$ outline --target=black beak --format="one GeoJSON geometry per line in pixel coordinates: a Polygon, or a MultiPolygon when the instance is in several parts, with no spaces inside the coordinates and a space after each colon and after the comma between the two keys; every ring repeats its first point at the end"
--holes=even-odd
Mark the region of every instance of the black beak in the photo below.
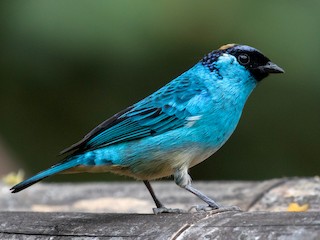
{"type": "Polygon", "coordinates": [[[262,73],[284,73],[284,70],[280,67],[270,61],[268,62],[264,65],[263,66],[259,66],[257,69],[262,73]]]}

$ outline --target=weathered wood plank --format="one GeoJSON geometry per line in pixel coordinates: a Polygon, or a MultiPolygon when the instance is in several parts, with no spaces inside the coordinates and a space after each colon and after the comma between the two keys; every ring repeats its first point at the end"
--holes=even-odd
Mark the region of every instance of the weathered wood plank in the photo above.
{"type": "Polygon", "coordinates": [[[294,240],[316,240],[320,239],[320,212],[297,213],[279,212],[250,212],[232,213],[228,212],[205,217],[191,226],[182,233],[175,239],[222,239],[271,239],[294,240]]]}
{"type": "MultiPolygon", "coordinates": [[[[114,183],[72,183],[50,184],[44,183],[40,183],[17,194],[11,194],[9,190],[10,186],[6,186],[0,183],[0,211],[50,211],[55,212],[59,211],[84,212],[132,213],[152,213],[152,209],[154,204],[147,190],[141,182],[118,182],[114,183]]],[[[318,211],[320,208],[320,181],[318,177],[308,178],[275,179],[264,181],[226,181],[204,182],[195,182],[194,186],[223,205],[236,205],[247,211],[286,211],[290,203],[295,202],[302,204],[308,204],[309,211],[318,211]]],[[[187,209],[196,204],[203,204],[201,201],[190,193],[178,187],[172,181],[152,182],[156,193],[160,200],[168,207],[187,209]]]]}
{"type": "MultiPolygon", "coordinates": [[[[136,213],[151,213],[154,204],[149,194],[142,184],[138,182],[71,184],[39,184],[18,194],[11,194],[8,187],[0,183],[0,229],[0,239],[124,239],[287,239],[307,240],[320,239],[320,198],[319,177],[307,178],[275,179],[261,182],[194,182],[196,187],[224,205],[236,205],[249,212],[194,213],[182,214],[167,214],[157,215],[136,213]],[[287,211],[291,203],[305,206],[302,212],[293,213],[287,211]]],[[[173,182],[156,182],[153,187],[161,200],[169,207],[176,207],[186,209],[195,204],[203,204],[201,201],[186,191],[177,187],[173,182]]]]}
{"type": "Polygon", "coordinates": [[[85,237],[89,239],[98,238],[109,238],[113,237],[138,239],[137,238],[153,239],[168,239],[173,234],[179,230],[179,228],[185,224],[191,224],[202,218],[203,214],[165,214],[161,215],[145,214],[114,214],[70,213],[47,213],[25,212],[0,212],[0,217],[1,221],[0,228],[0,233],[6,236],[30,236],[49,237],[53,236],[58,237],[85,237]]]}
{"type": "Polygon", "coordinates": [[[0,239],[112,239],[216,239],[269,239],[312,240],[319,239],[320,233],[320,212],[297,213],[279,212],[275,213],[267,212],[225,212],[213,214],[208,213],[170,214],[155,215],[149,214],[109,214],[87,213],[46,213],[24,212],[0,212],[0,239]]]}
{"type": "MultiPolygon", "coordinates": [[[[128,212],[135,213],[151,213],[154,206],[153,200],[142,182],[118,182],[114,183],[69,183],[53,184],[39,183],[23,191],[16,194],[11,194],[9,190],[9,186],[0,186],[0,210],[29,211],[68,211],[122,213],[128,212]]],[[[236,205],[246,210],[253,200],[272,186],[277,184],[283,180],[276,179],[265,182],[194,182],[195,187],[207,194],[217,201],[227,205],[236,205]]],[[[151,183],[159,199],[168,207],[187,209],[196,204],[203,204],[197,197],[183,189],[179,188],[173,181],[164,181],[151,183]]]]}

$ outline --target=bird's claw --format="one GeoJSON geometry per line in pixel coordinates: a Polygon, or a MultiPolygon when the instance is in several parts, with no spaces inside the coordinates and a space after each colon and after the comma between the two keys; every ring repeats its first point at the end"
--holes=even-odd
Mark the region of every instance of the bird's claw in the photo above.
{"type": "Polygon", "coordinates": [[[192,212],[194,210],[197,212],[206,212],[214,210],[218,209],[217,208],[209,207],[211,206],[199,205],[195,205],[191,207],[188,211],[188,212],[192,212]]]}
{"type": "Polygon", "coordinates": [[[187,211],[180,209],[174,209],[163,207],[159,207],[161,208],[153,208],[153,211],[155,215],[162,213],[186,213],[187,211]]]}
{"type": "Polygon", "coordinates": [[[225,206],[217,208],[209,206],[201,205],[193,205],[188,211],[188,212],[192,212],[194,209],[197,212],[202,212],[219,213],[229,211],[242,211],[241,208],[240,208],[236,206],[225,206]]]}

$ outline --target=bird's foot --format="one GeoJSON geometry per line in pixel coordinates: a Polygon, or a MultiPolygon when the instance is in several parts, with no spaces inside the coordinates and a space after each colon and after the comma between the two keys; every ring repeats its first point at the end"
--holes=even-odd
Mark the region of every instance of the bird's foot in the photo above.
{"type": "Polygon", "coordinates": [[[242,211],[241,208],[240,208],[236,206],[224,206],[217,208],[209,206],[201,205],[194,205],[196,206],[192,206],[188,211],[189,212],[193,212],[195,210],[197,212],[203,212],[218,213],[230,211],[242,211]]]}
{"type": "Polygon", "coordinates": [[[180,209],[174,209],[163,207],[159,207],[161,208],[153,208],[154,215],[155,213],[156,215],[162,213],[186,213],[187,211],[180,209]]]}

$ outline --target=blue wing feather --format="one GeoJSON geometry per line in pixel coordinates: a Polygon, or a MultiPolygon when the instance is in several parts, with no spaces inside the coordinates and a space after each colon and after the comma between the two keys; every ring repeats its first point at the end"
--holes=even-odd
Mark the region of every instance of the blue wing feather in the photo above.
{"type": "Polygon", "coordinates": [[[130,107],[108,119],[87,134],[81,141],[62,151],[61,154],[73,151],[76,153],[87,151],[122,142],[135,140],[146,137],[156,135],[184,126],[187,122],[188,117],[193,116],[186,108],[189,100],[206,89],[204,85],[195,82],[186,77],[181,76],[176,79],[157,91],[153,94],[130,107]]]}

